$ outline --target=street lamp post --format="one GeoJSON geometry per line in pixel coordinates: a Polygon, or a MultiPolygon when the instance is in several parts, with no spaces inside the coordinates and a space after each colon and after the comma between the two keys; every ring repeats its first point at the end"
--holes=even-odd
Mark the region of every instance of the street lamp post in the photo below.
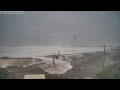
{"type": "Polygon", "coordinates": [[[104,47],[104,51],[103,55],[104,53],[103,59],[103,63],[102,67],[101,78],[103,76],[103,72],[105,63],[105,45],[101,45],[104,47]]]}

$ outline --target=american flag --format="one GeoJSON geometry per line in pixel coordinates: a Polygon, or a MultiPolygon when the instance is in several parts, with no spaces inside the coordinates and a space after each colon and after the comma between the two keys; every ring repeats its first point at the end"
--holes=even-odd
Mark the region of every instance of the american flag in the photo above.
{"type": "Polygon", "coordinates": [[[74,35],[73,34],[73,39],[76,40],[77,40],[76,36],[74,35]]]}

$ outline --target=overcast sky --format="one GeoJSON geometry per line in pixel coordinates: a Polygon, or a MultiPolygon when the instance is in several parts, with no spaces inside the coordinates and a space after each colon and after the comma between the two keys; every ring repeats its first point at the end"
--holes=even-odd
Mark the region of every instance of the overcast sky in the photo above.
{"type": "Polygon", "coordinates": [[[25,14],[6,15],[0,14],[0,45],[15,46],[20,46],[25,45],[23,46],[30,45],[28,46],[35,45],[70,45],[74,44],[85,45],[99,45],[104,44],[111,45],[115,45],[119,44],[120,46],[120,41],[119,37],[120,33],[120,12],[110,11],[63,11],[35,11],[31,12],[25,12],[25,14]],[[73,38],[73,35],[75,35],[77,39],[76,42],[73,38]]]}

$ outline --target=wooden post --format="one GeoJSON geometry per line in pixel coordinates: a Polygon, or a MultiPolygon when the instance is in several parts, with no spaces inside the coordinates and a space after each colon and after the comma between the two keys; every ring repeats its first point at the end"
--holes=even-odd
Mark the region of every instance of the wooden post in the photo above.
{"type": "Polygon", "coordinates": [[[102,69],[101,76],[103,76],[103,72],[105,63],[105,45],[103,45],[104,49],[104,53],[103,60],[103,64],[102,69]]]}
{"type": "Polygon", "coordinates": [[[104,70],[105,58],[105,44],[104,47],[104,53],[103,64],[103,68],[104,70]]]}
{"type": "Polygon", "coordinates": [[[58,56],[60,56],[60,49],[58,52],[58,56]]]}
{"type": "Polygon", "coordinates": [[[55,65],[55,56],[53,54],[53,65],[55,65]]]}

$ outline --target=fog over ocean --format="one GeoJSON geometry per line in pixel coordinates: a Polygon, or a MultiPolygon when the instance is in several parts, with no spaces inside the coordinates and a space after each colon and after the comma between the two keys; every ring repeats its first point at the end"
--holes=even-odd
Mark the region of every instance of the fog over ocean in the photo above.
{"type": "MultiPolygon", "coordinates": [[[[58,52],[59,50],[61,54],[73,54],[73,49],[74,51],[74,53],[83,53],[90,52],[103,51],[103,47],[74,47],[74,48],[69,46],[65,47],[55,46],[26,46],[22,47],[0,47],[0,57],[8,56],[9,57],[40,57],[45,55],[58,54],[58,52]]],[[[108,49],[110,49],[110,47],[106,47],[106,51],[108,49]]]]}

